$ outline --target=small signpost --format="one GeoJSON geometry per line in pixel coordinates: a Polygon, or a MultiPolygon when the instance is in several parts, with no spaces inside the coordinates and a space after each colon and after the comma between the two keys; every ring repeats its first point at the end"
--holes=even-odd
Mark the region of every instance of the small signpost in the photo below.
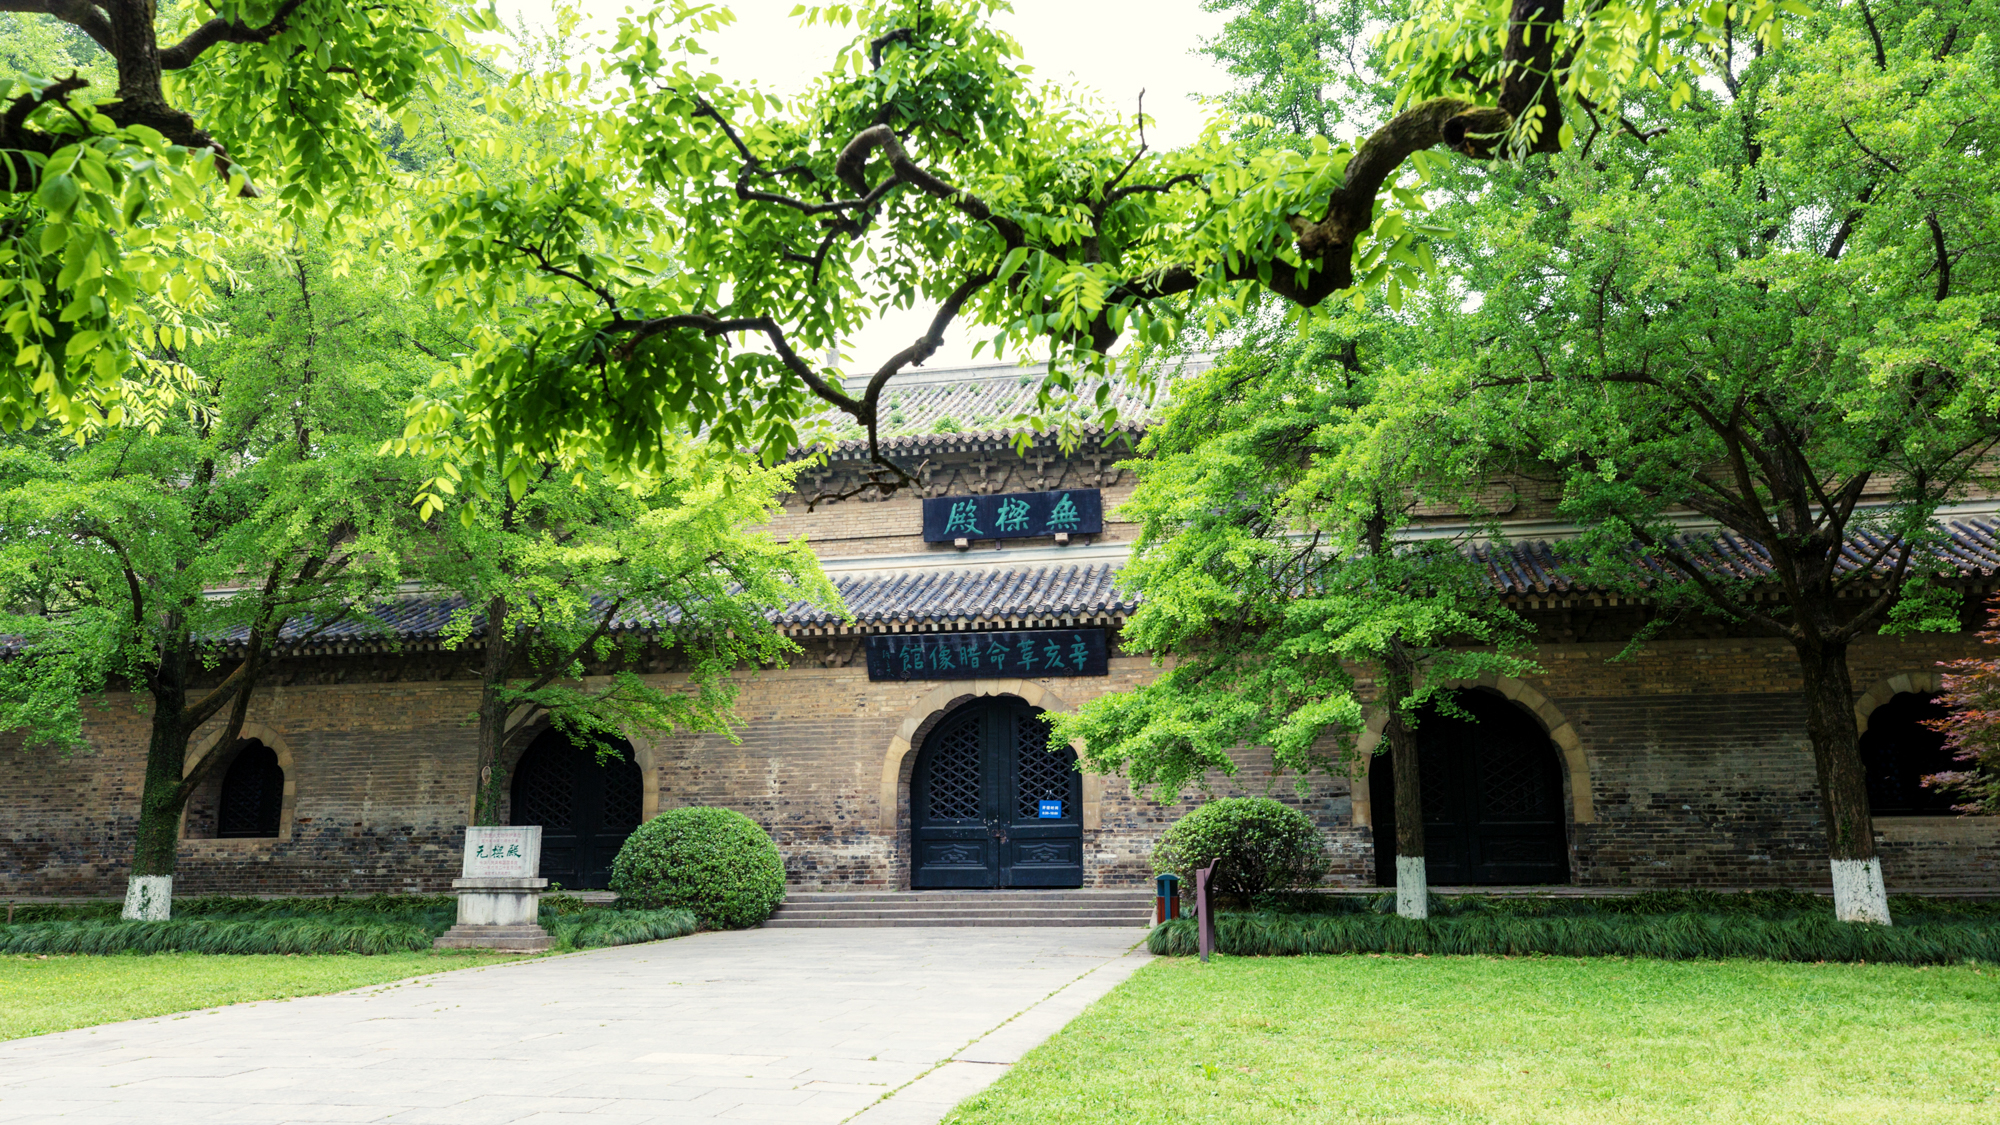
{"type": "Polygon", "coordinates": [[[1063,815],[1063,802],[1059,800],[1038,800],[1038,819],[1060,819],[1063,815]]]}
{"type": "Polygon", "coordinates": [[[1156,923],[1178,920],[1181,916],[1180,890],[1181,878],[1173,873],[1162,873],[1156,877],[1156,923]]]}
{"type": "Polygon", "coordinates": [[[457,923],[433,944],[438,948],[485,948],[522,952],[540,952],[551,948],[551,938],[538,924],[539,898],[548,881],[538,876],[541,826],[470,826],[466,830],[461,877],[452,882],[458,897],[457,923]]]}
{"type": "Polygon", "coordinates": [[[1199,959],[1206,964],[1215,946],[1214,917],[1211,896],[1212,877],[1217,863],[1213,863],[1196,871],[1196,903],[1199,959]]]}

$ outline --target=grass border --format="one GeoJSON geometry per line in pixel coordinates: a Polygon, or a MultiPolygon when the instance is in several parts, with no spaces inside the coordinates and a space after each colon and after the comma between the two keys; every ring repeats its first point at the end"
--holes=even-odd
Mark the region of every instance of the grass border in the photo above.
{"type": "MultiPolygon", "coordinates": [[[[1909,964],[2000,963],[2000,918],[1931,918],[1893,926],[1841,923],[1828,913],[1769,916],[1688,911],[1669,914],[1609,913],[1532,914],[1497,910],[1471,910],[1419,920],[1359,911],[1317,914],[1260,912],[1220,914],[1216,921],[1217,952],[1248,957],[1336,954],[1626,956],[1673,960],[1743,959],[1802,962],[1868,962],[1909,964]]],[[[1198,952],[1195,922],[1184,919],[1156,925],[1147,938],[1147,949],[1161,956],[1190,956],[1198,952]]]]}

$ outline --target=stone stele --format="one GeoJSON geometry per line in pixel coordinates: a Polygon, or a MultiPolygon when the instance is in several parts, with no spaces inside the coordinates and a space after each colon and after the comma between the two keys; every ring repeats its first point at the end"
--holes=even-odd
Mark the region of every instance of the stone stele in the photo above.
{"type": "Polygon", "coordinates": [[[551,948],[551,938],[538,924],[539,898],[548,881],[538,876],[541,826],[470,827],[466,828],[462,876],[452,882],[459,899],[456,924],[434,942],[435,948],[485,948],[517,952],[541,952],[551,948]]]}

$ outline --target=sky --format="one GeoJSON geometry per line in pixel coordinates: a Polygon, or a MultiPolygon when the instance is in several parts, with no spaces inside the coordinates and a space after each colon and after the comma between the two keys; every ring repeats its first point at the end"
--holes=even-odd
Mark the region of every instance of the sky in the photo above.
{"type": "MultiPolygon", "coordinates": [[[[1170,148],[1195,139],[1207,115],[1194,99],[1197,95],[1219,95],[1229,87],[1228,75],[1207,57],[1193,53],[1203,38],[1218,33],[1224,17],[1201,11],[1199,0],[1014,0],[1014,12],[999,22],[1021,43],[1026,60],[1044,80],[1074,82],[1097,92],[1108,105],[1130,114],[1142,89],[1149,118],[1148,141],[1156,148],[1170,148]]],[[[788,15],[798,0],[739,0],[727,4],[738,21],[707,42],[715,70],[734,80],[753,80],[779,95],[795,93],[829,66],[836,51],[852,36],[846,29],[804,28],[788,15]]],[[[933,310],[921,308],[873,324],[848,343],[849,372],[871,367],[921,334],[933,310]]],[[[970,337],[955,330],[928,366],[937,367],[972,362],[970,337]]],[[[590,23],[609,28],[628,6],[627,0],[579,0],[590,23]]],[[[511,22],[516,11],[535,24],[548,20],[548,0],[500,0],[500,12],[511,22]]]]}

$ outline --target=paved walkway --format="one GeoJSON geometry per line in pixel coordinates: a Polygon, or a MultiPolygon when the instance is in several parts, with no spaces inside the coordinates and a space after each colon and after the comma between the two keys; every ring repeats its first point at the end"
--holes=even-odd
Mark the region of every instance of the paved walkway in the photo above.
{"type": "Polygon", "coordinates": [[[1134,928],[751,930],[468,970],[337,995],[247,1004],[207,1012],[102,1026],[0,1044],[0,1122],[401,1123],[432,1125],[569,1122],[608,1125],[708,1120],[875,1125],[932,1124],[1144,962],[1143,929],[1134,928]]]}

